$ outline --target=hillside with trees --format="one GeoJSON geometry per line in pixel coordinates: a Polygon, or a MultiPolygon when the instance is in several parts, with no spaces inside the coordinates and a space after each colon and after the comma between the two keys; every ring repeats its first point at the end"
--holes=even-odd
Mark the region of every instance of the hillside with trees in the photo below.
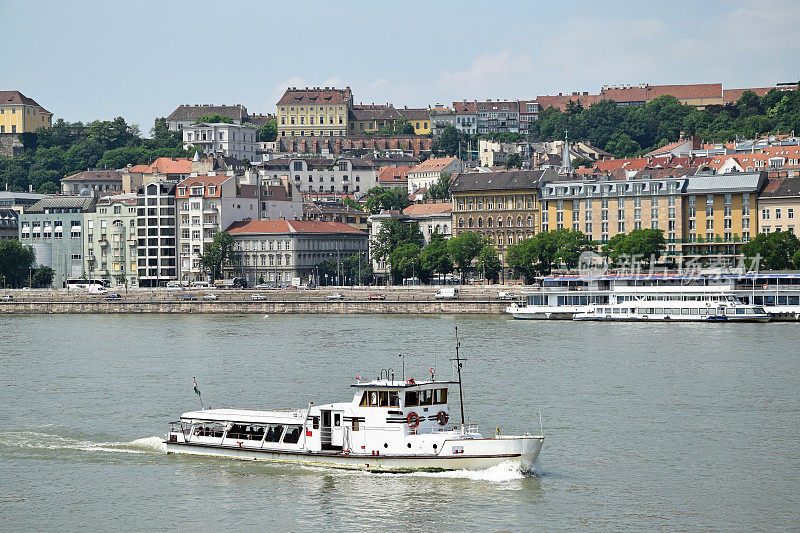
{"type": "Polygon", "coordinates": [[[25,133],[20,135],[24,148],[23,152],[15,158],[0,156],[0,187],[24,192],[31,184],[35,192],[54,193],[60,189],[59,182],[63,177],[92,168],[105,169],[118,169],[130,164],[147,164],[159,157],[186,157],[195,154],[183,149],[181,132],[169,131],[164,117],[156,119],[149,139],[141,137],[138,127],[127,124],[121,116],[111,121],[97,121],[86,124],[79,122],[70,123],[60,119],[49,129],[40,129],[33,133],[25,133]]]}

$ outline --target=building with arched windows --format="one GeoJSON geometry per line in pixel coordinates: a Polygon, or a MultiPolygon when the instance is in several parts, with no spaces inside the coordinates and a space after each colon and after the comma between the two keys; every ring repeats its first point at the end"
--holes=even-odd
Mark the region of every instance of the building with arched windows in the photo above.
{"type": "Polygon", "coordinates": [[[93,279],[104,279],[111,285],[138,285],[137,262],[137,193],[125,193],[100,198],[97,202],[94,212],[87,212],[84,216],[84,248],[83,252],[84,270],[87,277],[93,279]]]}

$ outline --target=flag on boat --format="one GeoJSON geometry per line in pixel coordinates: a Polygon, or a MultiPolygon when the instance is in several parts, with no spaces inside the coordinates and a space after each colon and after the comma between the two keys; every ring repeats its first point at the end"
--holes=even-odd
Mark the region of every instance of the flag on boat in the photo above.
{"type": "Polygon", "coordinates": [[[201,394],[198,387],[196,380],[196,378],[193,378],[194,386],[194,391],[198,396],[201,394]]]}

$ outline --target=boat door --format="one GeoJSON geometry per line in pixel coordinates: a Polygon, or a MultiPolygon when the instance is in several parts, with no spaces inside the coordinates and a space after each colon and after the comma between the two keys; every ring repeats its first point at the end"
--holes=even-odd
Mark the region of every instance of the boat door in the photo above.
{"type": "Polygon", "coordinates": [[[343,411],[332,411],[331,445],[337,447],[342,447],[344,443],[343,411]]]}

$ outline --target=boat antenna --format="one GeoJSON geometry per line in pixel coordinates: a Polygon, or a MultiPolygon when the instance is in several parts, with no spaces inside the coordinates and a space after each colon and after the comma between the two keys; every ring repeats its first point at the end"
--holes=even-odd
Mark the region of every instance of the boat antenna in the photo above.
{"type": "Polygon", "coordinates": [[[467,360],[459,357],[460,342],[458,338],[458,331],[456,325],[455,330],[456,341],[455,352],[456,355],[455,358],[450,360],[456,362],[456,367],[458,374],[459,395],[460,401],[460,405],[461,423],[463,427],[465,419],[464,412],[463,392],[461,371],[462,367],[462,362],[467,360]]]}
{"type": "Polygon", "coordinates": [[[405,359],[405,355],[401,353],[399,356],[401,358],[402,362],[402,381],[405,382],[405,359]]]}
{"type": "Polygon", "coordinates": [[[203,405],[201,393],[198,387],[197,382],[195,377],[193,377],[194,388],[194,392],[197,394],[201,404],[201,410],[204,410],[204,405],[203,405]]]}

